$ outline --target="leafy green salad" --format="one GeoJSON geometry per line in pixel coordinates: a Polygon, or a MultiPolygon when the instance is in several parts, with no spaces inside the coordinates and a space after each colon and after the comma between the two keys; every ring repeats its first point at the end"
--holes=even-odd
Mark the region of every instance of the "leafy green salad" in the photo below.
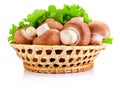
{"type": "MultiPolygon", "coordinates": [[[[61,23],[64,24],[70,20],[71,18],[80,16],[84,18],[84,22],[88,24],[88,23],[92,22],[92,20],[88,15],[86,11],[81,6],[74,4],[70,6],[71,5],[66,5],[66,4],[62,7],[64,8],[59,9],[55,7],[57,6],[53,5],[48,6],[48,9],[47,10],[43,9],[37,9],[32,12],[32,13],[27,15],[27,17],[22,19],[17,25],[13,24],[12,23],[12,27],[10,28],[8,40],[10,42],[15,42],[14,37],[14,35],[17,29],[21,27],[27,27],[32,26],[36,28],[48,18],[52,18],[61,23]]],[[[112,38],[110,37],[106,38],[108,39],[103,40],[103,43],[107,43],[112,44],[112,38]]]]}

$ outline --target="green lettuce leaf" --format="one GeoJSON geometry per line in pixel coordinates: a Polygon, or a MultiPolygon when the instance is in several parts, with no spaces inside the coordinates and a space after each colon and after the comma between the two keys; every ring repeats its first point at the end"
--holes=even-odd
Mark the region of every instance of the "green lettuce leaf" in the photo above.
{"type": "Polygon", "coordinates": [[[13,24],[12,25],[12,26],[9,32],[9,33],[8,41],[11,42],[15,42],[14,38],[14,34],[15,32],[18,28],[19,27],[13,24]]]}
{"type": "Polygon", "coordinates": [[[101,42],[108,44],[112,44],[113,42],[113,38],[109,37],[105,39],[101,42]]]}

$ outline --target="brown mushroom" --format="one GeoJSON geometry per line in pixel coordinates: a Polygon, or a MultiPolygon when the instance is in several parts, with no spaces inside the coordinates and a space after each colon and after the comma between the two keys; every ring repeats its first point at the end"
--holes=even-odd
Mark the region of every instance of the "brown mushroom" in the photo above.
{"type": "Polygon", "coordinates": [[[54,29],[49,29],[51,30],[48,30],[37,37],[33,40],[33,44],[42,45],[59,45],[60,43],[60,32],[58,30],[54,29]]]}
{"type": "Polygon", "coordinates": [[[36,35],[36,29],[33,27],[29,27],[27,28],[21,28],[17,29],[17,30],[14,35],[15,42],[18,44],[31,44],[36,35]]]}
{"type": "Polygon", "coordinates": [[[63,25],[59,22],[51,18],[47,18],[49,19],[46,19],[44,23],[47,23],[50,29],[56,29],[60,31],[63,29],[63,25]]]}
{"type": "Polygon", "coordinates": [[[89,44],[90,40],[90,36],[91,34],[89,29],[87,25],[86,23],[85,25],[85,23],[81,21],[81,19],[77,17],[77,18],[72,19],[65,24],[63,29],[60,33],[60,38],[62,43],[68,45],[83,45],[84,46],[89,44]]]}
{"type": "Polygon", "coordinates": [[[102,40],[108,37],[110,33],[110,30],[107,24],[104,23],[99,21],[94,21],[90,23],[89,22],[88,26],[91,32],[91,37],[90,44],[97,45],[98,45],[102,44],[102,40]]]}

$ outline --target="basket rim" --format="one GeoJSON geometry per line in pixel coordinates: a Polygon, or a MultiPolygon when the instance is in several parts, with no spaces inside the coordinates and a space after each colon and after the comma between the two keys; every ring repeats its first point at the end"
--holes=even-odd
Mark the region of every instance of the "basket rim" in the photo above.
{"type": "Polygon", "coordinates": [[[78,47],[76,48],[80,47],[78,48],[82,47],[80,48],[86,48],[91,47],[89,48],[99,47],[106,48],[107,44],[104,43],[100,45],[93,45],[81,46],[69,45],[70,46],[64,45],[41,45],[27,44],[22,44],[10,43],[11,46],[15,46],[16,45],[21,46],[32,47],[33,46],[40,47],[38,46],[43,47],[78,47]]]}

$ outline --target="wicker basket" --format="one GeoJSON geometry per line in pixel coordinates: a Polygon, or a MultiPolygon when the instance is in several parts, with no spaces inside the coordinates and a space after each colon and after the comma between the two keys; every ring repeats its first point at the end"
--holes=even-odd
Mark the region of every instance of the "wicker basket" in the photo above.
{"type": "Polygon", "coordinates": [[[104,44],[96,46],[62,46],[64,45],[58,46],[52,46],[34,45],[27,45],[17,44],[11,43],[11,47],[14,48],[18,56],[23,60],[24,68],[27,70],[34,72],[51,73],[59,73],[76,72],[85,71],[92,68],[94,64],[94,60],[100,52],[100,51],[105,49],[106,47],[106,45],[104,44]]]}

